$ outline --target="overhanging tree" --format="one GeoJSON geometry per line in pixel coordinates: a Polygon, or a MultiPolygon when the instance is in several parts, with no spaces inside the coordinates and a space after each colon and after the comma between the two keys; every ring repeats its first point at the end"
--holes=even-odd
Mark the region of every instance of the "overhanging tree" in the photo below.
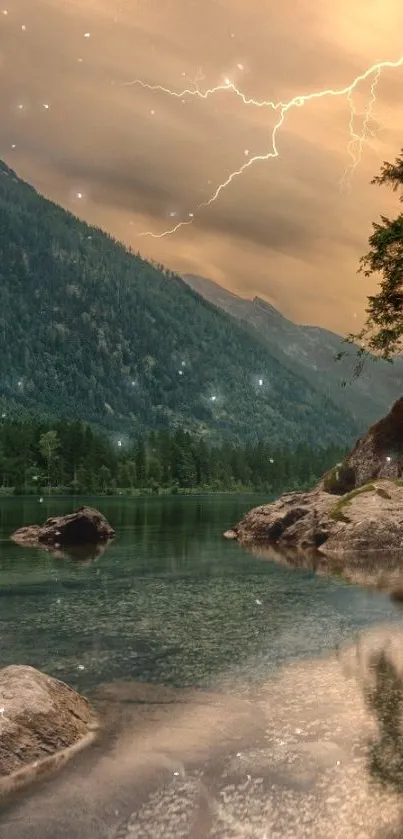
{"type": "MultiPolygon", "coordinates": [[[[346,341],[358,345],[359,362],[357,373],[361,369],[364,357],[369,353],[389,361],[403,350],[403,212],[393,219],[382,215],[379,223],[373,223],[373,232],[369,239],[370,250],[361,258],[359,271],[367,277],[374,276],[380,277],[378,294],[368,297],[367,316],[363,329],[358,333],[349,335],[346,341]]],[[[403,149],[393,164],[386,162],[382,164],[380,175],[374,177],[371,183],[391,186],[394,192],[400,192],[399,199],[403,203],[403,149]]]]}

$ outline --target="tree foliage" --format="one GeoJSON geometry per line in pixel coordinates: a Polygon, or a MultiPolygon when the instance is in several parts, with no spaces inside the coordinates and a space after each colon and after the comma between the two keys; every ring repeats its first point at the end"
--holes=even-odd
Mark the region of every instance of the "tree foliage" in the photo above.
{"type": "Polygon", "coordinates": [[[171,432],[167,430],[156,430],[137,440],[127,439],[122,447],[118,447],[117,441],[81,422],[71,421],[59,421],[52,426],[34,420],[21,422],[5,420],[0,423],[0,484],[5,492],[28,493],[39,492],[46,484],[49,491],[84,494],[115,493],[121,490],[128,493],[191,490],[217,491],[222,490],[260,490],[276,493],[288,488],[301,488],[311,484],[329,467],[342,457],[344,452],[337,446],[311,448],[301,444],[294,449],[276,446],[265,442],[244,444],[224,443],[217,445],[207,444],[205,440],[181,429],[171,432]]]}
{"type": "MultiPolygon", "coordinates": [[[[380,222],[373,223],[373,232],[369,239],[370,251],[360,259],[360,270],[367,277],[376,276],[380,278],[378,293],[368,297],[367,316],[364,326],[360,333],[349,335],[348,342],[360,344],[359,355],[362,360],[367,352],[375,353],[379,357],[389,360],[402,351],[403,321],[403,212],[396,217],[392,219],[382,215],[380,222]]],[[[393,164],[384,162],[379,175],[373,178],[372,184],[387,185],[400,194],[399,199],[403,202],[403,150],[393,164]]]]}
{"type": "Polygon", "coordinates": [[[39,452],[46,462],[47,466],[47,477],[48,487],[50,488],[52,476],[52,469],[57,451],[60,445],[59,439],[56,431],[50,430],[41,435],[39,439],[39,452]]]}

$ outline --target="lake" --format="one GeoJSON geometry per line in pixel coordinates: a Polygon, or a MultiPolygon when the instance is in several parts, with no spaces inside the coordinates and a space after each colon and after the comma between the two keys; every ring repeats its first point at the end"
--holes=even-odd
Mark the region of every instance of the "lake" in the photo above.
{"type": "Polygon", "coordinates": [[[305,570],[285,568],[269,560],[249,555],[235,543],[224,540],[221,534],[252,507],[265,501],[261,496],[218,495],[201,497],[54,499],[5,499],[0,501],[0,667],[11,663],[30,664],[85,691],[103,683],[132,680],[178,687],[194,687],[240,691],[265,681],[281,665],[317,656],[353,639],[360,631],[385,622],[401,622],[402,611],[387,596],[305,570]],[[71,511],[85,501],[101,510],[116,530],[116,538],[103,554],[83,560],[55,557],[44,551],[18,547],[9,541],[9,534],[19,526],[42,521],[49,515],[71,511]]]}
{"type": "Polygon", "coordinates": [[[0,836],[9,839],[257,839],[272,837],[355,839],[388,839],[403,835],[399,740],[394,755],[383,721],[383,708],[401,707],[403,684],[392,668],[373,669],[373,652],[386,650],[401,672],[403,643],[402,613],[387,595],[328,576],[280,565],[269,558],[251,555],[221,535],[251,507],[264,501],[262,497],[225,495],[205,497],[66,499],[7,499],[0,501],[0,664],[28,663],[64,680],[90,696],[102,720],[100,739],[53,776],[39,781],[0,807],[0,836]],[[42,521],[47,515],[71,510],[84,501],[100,508],[116,530],[116,540],[105,550],[78,560],[14,546],[7,537],[18,526],[42,521]],[[378,689],[369,703],[364,681],[375,678],[378,689]],[[386,787],[370,760],[376,752],[378,768],[386,766],[386,787]]]}

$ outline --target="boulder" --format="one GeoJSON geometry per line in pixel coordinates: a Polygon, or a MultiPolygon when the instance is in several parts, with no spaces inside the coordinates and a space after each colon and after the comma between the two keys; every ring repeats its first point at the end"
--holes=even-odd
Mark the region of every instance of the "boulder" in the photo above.
{"type": "Polygon", "coordinates": [[[333,524],[329,518],[329,514],[336,503],[336,499],[332,495],[316,489],[311,492],[293,492],[282,496],[273,503],[252,509],[231,531],[239,542],[246,546],[276,545],[285,547],[312,548],[318,547],[318,542],[324,542],[333,524]]]}
{"type": "Polygon", "coordinates": [[[108,541],[113,538],[114,532],[104,516],[96,509],[84,506],[69,515],[48,518],[43,525],[34,525],[22,528],[14,532],[10,538],[19,545],[32,546],[38,546],[67,547],[77,545],[90,545],[108,541]]]}
{"type": "Polygon", "coordinates": [[[349,554],[401,552],[403,557],[403,440],[403,398],[395,403],[388,415],[375,424],[357,442],[345,459],[326,474],[312,491],[287,493],[273,503],[253,509],[241,521],[225,534],[227,538],[235,538],[246,546],[277,546],[280,550],[295,549],[303,551],[318,551],[328,557],[338,557],[349,554]]]}
{"type": "Polygon", "coordinates": [[[8,776],[18,774],[27,767],[37,767],[62,751],[91,738],[91,733],[96,727],[96,719],[87,700],[82,697],[65,684],[29,666],[9,666],[0,670],[0,792],[4,787],[8,776]]]}
{"type": "Polygon", "coordinates": [[[336,497],[317,488],[309,493],[292,493],[283,496],[274,503],[253,509],[232,529],[236,539],[247,547],[268,546],[273,545],[279,548],[317,551],[329,557],[338,557],[349,554],[401,552],[403,557],[403,486],[400,482],[383,480],[370,483],[342,496],[336,497]]]}
{"type": "Polygon", "coordinates": [[[330,514],[336,525],[330,530],[327,541],[320,549],[327,555],[332,556],[351,553],[364,554],[371,552],[384,553],[403,552],[403,487],[400,482],[383,480],[372,482],[341,498],[330,514]]]}

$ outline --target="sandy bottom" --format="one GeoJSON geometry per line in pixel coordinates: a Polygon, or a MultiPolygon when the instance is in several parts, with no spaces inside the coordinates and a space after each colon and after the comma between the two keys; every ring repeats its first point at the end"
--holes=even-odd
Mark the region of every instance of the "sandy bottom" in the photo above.
{"type": "Polygon", "coordinates": [[[116,684],[102,687],[95,701],[104,721],[105,733],[88,751],[77,755],[57,776],[37,783],[3,803],[0,813],[0,839],[163,839],[364,839],[390,839],[403,836],[403,743],[399,739],[399,724],[403,703],[403,633],[392,627],[365,634],[355,645],[329,658],[306,662],[286,668],[277,677],[255,691],[239,695],[174,690],[139,684],[116,684]]]}

